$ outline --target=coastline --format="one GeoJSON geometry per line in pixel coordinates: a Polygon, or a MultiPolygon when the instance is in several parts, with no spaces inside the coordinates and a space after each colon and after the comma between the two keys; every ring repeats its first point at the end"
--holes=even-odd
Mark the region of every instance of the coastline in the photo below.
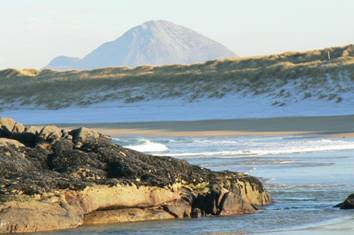
{"type": "Polygon", "coordinates": [[[106,136],[87,128],[80,128],[71,130],[63,129],[53,126],[44,126],[40,132],[8,118],[0,118],[0,180],[2,184],[0,194],[0,233],[27,233],[57,231],[76,228],[87,225],[117,224],[131,222],[208,217],[231,216],[255,213],[264,207],[270,205],[273,201],[260,179],[249,175],[234,171],[215,171],[174,158],[161,156],[154,156],[117,145],[106,136]]]}
{"type": "MultiPolygon", "coordinates": [[[[143,136],[205,136],[266,136],[293,135],[311,136],[348,137],[352,137],[354,132],[353,128],[354,120],[353,116],[343,116],[341,117],[318,117],[306,118],[302,117],[282,118],[256,119],[215,120],[203,121],[177,122],[161,122],[139,123],[108,123],[60,125],[63,127],[73,128],[82,125],[98,130],[115,137],[122,136],[142,135],[143,136]],[[294,129],[294,123],[299,126],[294,129]]],[[[333,229],[332,226],[338,227],[342,225],[344,221],[338,220],[339,221],[325,221],[323,224],[313,224],[308,227],[288,230],[286,234],[317,234],[321,234],[326,233],[331,235],[334,230],[338,234],[344,234],[349,231],[353,221],[345,221],[346,228],[333,229]],[[328,222],[332,225],[328,226],[328,222]]],[[[281,230],[269,234],[283,234],[281,230]]],[[[35,126],[39,128],[42,126],[35,126]]]]}
{"type": "Polygon", "coordinates": [[[198,137],[217,136],[221,137],[225,136],[276,136],[299,135],[325,135],[329,137],[342,138],[354,138],[354,115],[346,116],[333,116],[311,117],[290,117],[268,118],[246,119],[207,120],[193,121],[170,121],[148,122],[133,122],[111,123],[95,123],[61,124],[56,123],[55,125],[68,128],[75,128],[83,125],[108,135],[116,137],[133,136],[174,136],[178,137],[189,136],[198,137]]]}
{"type": "MultiPolygon", "coordinates": [[[[143,136],[144,137],[206,137],[216,136],[220,137],[257,136],[292,136],[296,135],[307,136],[323,136],[327,138],[354,138],[354,115],[348,116],[302,117],[256,118],[258,119],[239,119],[217,120],[176,121],[145,122],[115,123],[98,123],[58,124],[55,125],[71,129],[82,125],[96,130],[104,134],[116,137],[143,136]]],[[[286,231],[279,231],[265,232],[260,234],[301,234],[305,235],[312,234],[336,234],[340,235],[352,232],[353,218],[348,219],[344,219],[325,221],[320,224],[311,224],[305,227],[286,231]]]]}

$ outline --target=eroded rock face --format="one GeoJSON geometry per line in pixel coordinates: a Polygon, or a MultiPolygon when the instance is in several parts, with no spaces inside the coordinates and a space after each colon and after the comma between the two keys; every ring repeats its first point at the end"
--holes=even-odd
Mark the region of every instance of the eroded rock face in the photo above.
{"type": "Polygon", "coordinates": [[[85,224],[93,224],[114,223],[177,218],[242,214],[255,212],[258,207],[268,205],[272,200],[258,179],[241,173],[227,172],[214,172],[207,169],[191,165],[184,161],[171,158],[148,155],[111,143],[110,138],[90,129],[82,128],[69,131],[60,129],[54,126],[48,126],[38,130],[22,126],[14,121],[0,119],[0,233],[47,231],[59,229],[73,228],[85,224]]]}

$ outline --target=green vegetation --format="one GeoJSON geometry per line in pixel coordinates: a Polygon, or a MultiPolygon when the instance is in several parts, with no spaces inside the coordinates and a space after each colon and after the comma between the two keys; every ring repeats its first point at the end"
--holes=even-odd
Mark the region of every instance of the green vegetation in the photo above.
{"type": "MultiPolygon", "coordinates": [[[[202,98],[221,98],[228,94],[236,93],[256,95],[270,93],[277,98],[286,98],[292,95],[285,87],[290,82],[303,91],[302,98],[307,99],[314,97],[323,98],[341,103],[342,99],[336,92],[343,92],[347,91],[345,86],[336,85],[336,90],[326,85],[329,79],[335,84],[344,79],[354,82],[354,44],[343,47],[331,48],[300,53],[296,52],[291,52],[275,55],[235,59],[228,59],[220,61],[211,61],[201,64],[186,65],[150,66],[142,66],[135,68],[122,67],[98,69],[86,71],[62,71],[26,69],[22,70],[9,69],[0,71],[0,107],[9,107],[14,104],[43,106],[52,109],[56,109],[73,105],[84,106],[105,101],[118,100],[129,103],[155,99],[182,97],[187,100],[192,101],[202,98]],[[323,91],[315,93],[310,90],[316,86],[323,91]]],[[[282,101],[275,101],[274,105],[279,106],[284,105],[282,101]]]]}

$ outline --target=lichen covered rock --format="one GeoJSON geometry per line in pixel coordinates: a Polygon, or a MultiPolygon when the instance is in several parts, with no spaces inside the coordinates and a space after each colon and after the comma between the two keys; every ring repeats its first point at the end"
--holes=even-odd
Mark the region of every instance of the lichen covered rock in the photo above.
{"type": "Polygon", "coordinates": [[[12,120],[0,121],[0,233],[46,231],[78,227],[83,224],[95,224],[129,222],[148,220],[225,215],[234,215],[254,212],[260,207],[271,203],[271,198],[257,178],[240,173],[230,172],[216,172],[169,157],[154,156],[134,151],[112,143],[109,137],[92,130],[85,128],[70,130],[60,129],[54,126],[48,126],[38,130],[28,127],[24,127],[12,120]]]}

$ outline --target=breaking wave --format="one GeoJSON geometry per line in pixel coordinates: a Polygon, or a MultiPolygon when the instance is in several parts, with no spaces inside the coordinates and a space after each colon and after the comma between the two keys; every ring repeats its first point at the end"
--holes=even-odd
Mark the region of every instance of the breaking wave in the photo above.
{"type": "Polygon", "coordinates": [[[187,138],[163,139],[153,138],[149,139],[145,138],[115,139],[125,147],[135,150],[143,152],[168,155],[174,157],[189,158],[187,157],[197,158],[220,157],[220,158],[239,157],[245,156],[245,157],[269,155],[277,155],[316,152],[346,150],[354,149],[354,140],[350,139],[345,140],[337,139],[313,138],[293,137],[295,138],[283,137],[248,138],[242,137],[225,139],[219,138],[187,138]]]}
{"type": "MultiPolygon", "coordinates": [[[[151,153],[161,153],[166,152],[168,151],[168,147],[162,143],[154,142],[150,140],[142,138],[138,138],[131,141],[130,142],[132,143],[125,145],[123,144],[124,147],[134,150],[142,152],[151,153]]],[[[121,140],[117,138],[115,138],[116,141],[120,142],[121,140]]]]}

